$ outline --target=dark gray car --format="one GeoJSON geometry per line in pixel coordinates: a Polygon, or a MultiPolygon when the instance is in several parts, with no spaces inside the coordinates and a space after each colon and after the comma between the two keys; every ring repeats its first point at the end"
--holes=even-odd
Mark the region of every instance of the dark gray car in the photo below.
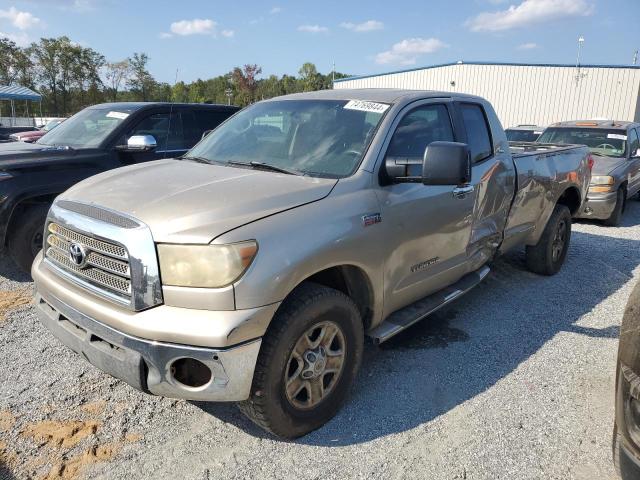
{"type": "Polygon", "coordinates": [[[594,161],[591,181],[588,192],[588,199],[579,215],[580,218],[590,218],[603,220],[605,225],[616,226],[620,223],[627,199],[637,195],[640,190],[640,123],[604,120],[602,121],[573,121],[556,123],[545,130],[537,141],[544,143],[583,144],[589,147],[594,161]]]}

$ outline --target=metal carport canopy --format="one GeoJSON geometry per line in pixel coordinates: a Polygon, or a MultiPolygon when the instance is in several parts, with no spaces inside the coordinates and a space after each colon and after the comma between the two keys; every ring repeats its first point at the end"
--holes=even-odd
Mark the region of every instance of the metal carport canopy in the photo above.
{"type": "Polygon", "coordinates": [[[38,101],[42,101],[42,95],[26,87],[16,86],[0,86],[0,100],[17,100],[38,101]]]}

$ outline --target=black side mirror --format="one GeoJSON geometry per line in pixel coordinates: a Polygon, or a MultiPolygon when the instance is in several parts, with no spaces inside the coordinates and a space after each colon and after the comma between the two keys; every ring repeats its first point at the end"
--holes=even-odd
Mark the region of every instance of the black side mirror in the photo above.
{"type": "Polygon", "coordinates": [[[422,183],[425,185],[453,185],[455,186],[467,184],[471,181],[471,162],[469,149],[467,144],[454,142],[437,141],[429,144],[425,150],[422,167],[422,183]]]}

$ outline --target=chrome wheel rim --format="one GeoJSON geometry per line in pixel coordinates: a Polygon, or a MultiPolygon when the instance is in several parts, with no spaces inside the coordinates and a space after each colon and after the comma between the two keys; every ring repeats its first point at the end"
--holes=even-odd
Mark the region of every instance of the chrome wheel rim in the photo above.
{"type": "Polygon", "coordinates": [[[555,263],[559,259],[563,252],[566,241],[567,230],[567,226],[566,221],[562,220],[559,224],[556,230],[552,244],[552,259],[555,263]]]}
{"type": "Polygon", "coordinates": [[[345,337],[340,327],[332,321],[325,321],[316,324],[310,328],[298,339],[290,355],[285,371],[285,389],[286,397],[290,404],[298,409],[305,410],[315,407],[333,391],[343,371],[346,349],[345,337]]]}

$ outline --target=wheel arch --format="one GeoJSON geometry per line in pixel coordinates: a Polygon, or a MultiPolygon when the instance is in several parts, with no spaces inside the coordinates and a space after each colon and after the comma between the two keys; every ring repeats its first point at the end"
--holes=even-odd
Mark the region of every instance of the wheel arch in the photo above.
{"type": "Polygon", "coordinates": [[[29,207],[33,205],[42,205],[51,204],[54,200],[61,192],[54,192],[50,193],[22,197],[17,200],[9,216],[6,226],[6,228],[3,233],[2,245],[7,247],[7,243],[10,236],[10,232],[14,230],[20,214],[26,210],[29,207]]]}
{"type": "Polygon", "coordinates": [[[570,211],[572,216],[575,216],[579,211],[582,204],[582,198],[580,192],[578,188],[574,186],[570,186],[565,189],[558,199],[556,203],[558,205],[564,205],[568,207],[570,211]]]}

